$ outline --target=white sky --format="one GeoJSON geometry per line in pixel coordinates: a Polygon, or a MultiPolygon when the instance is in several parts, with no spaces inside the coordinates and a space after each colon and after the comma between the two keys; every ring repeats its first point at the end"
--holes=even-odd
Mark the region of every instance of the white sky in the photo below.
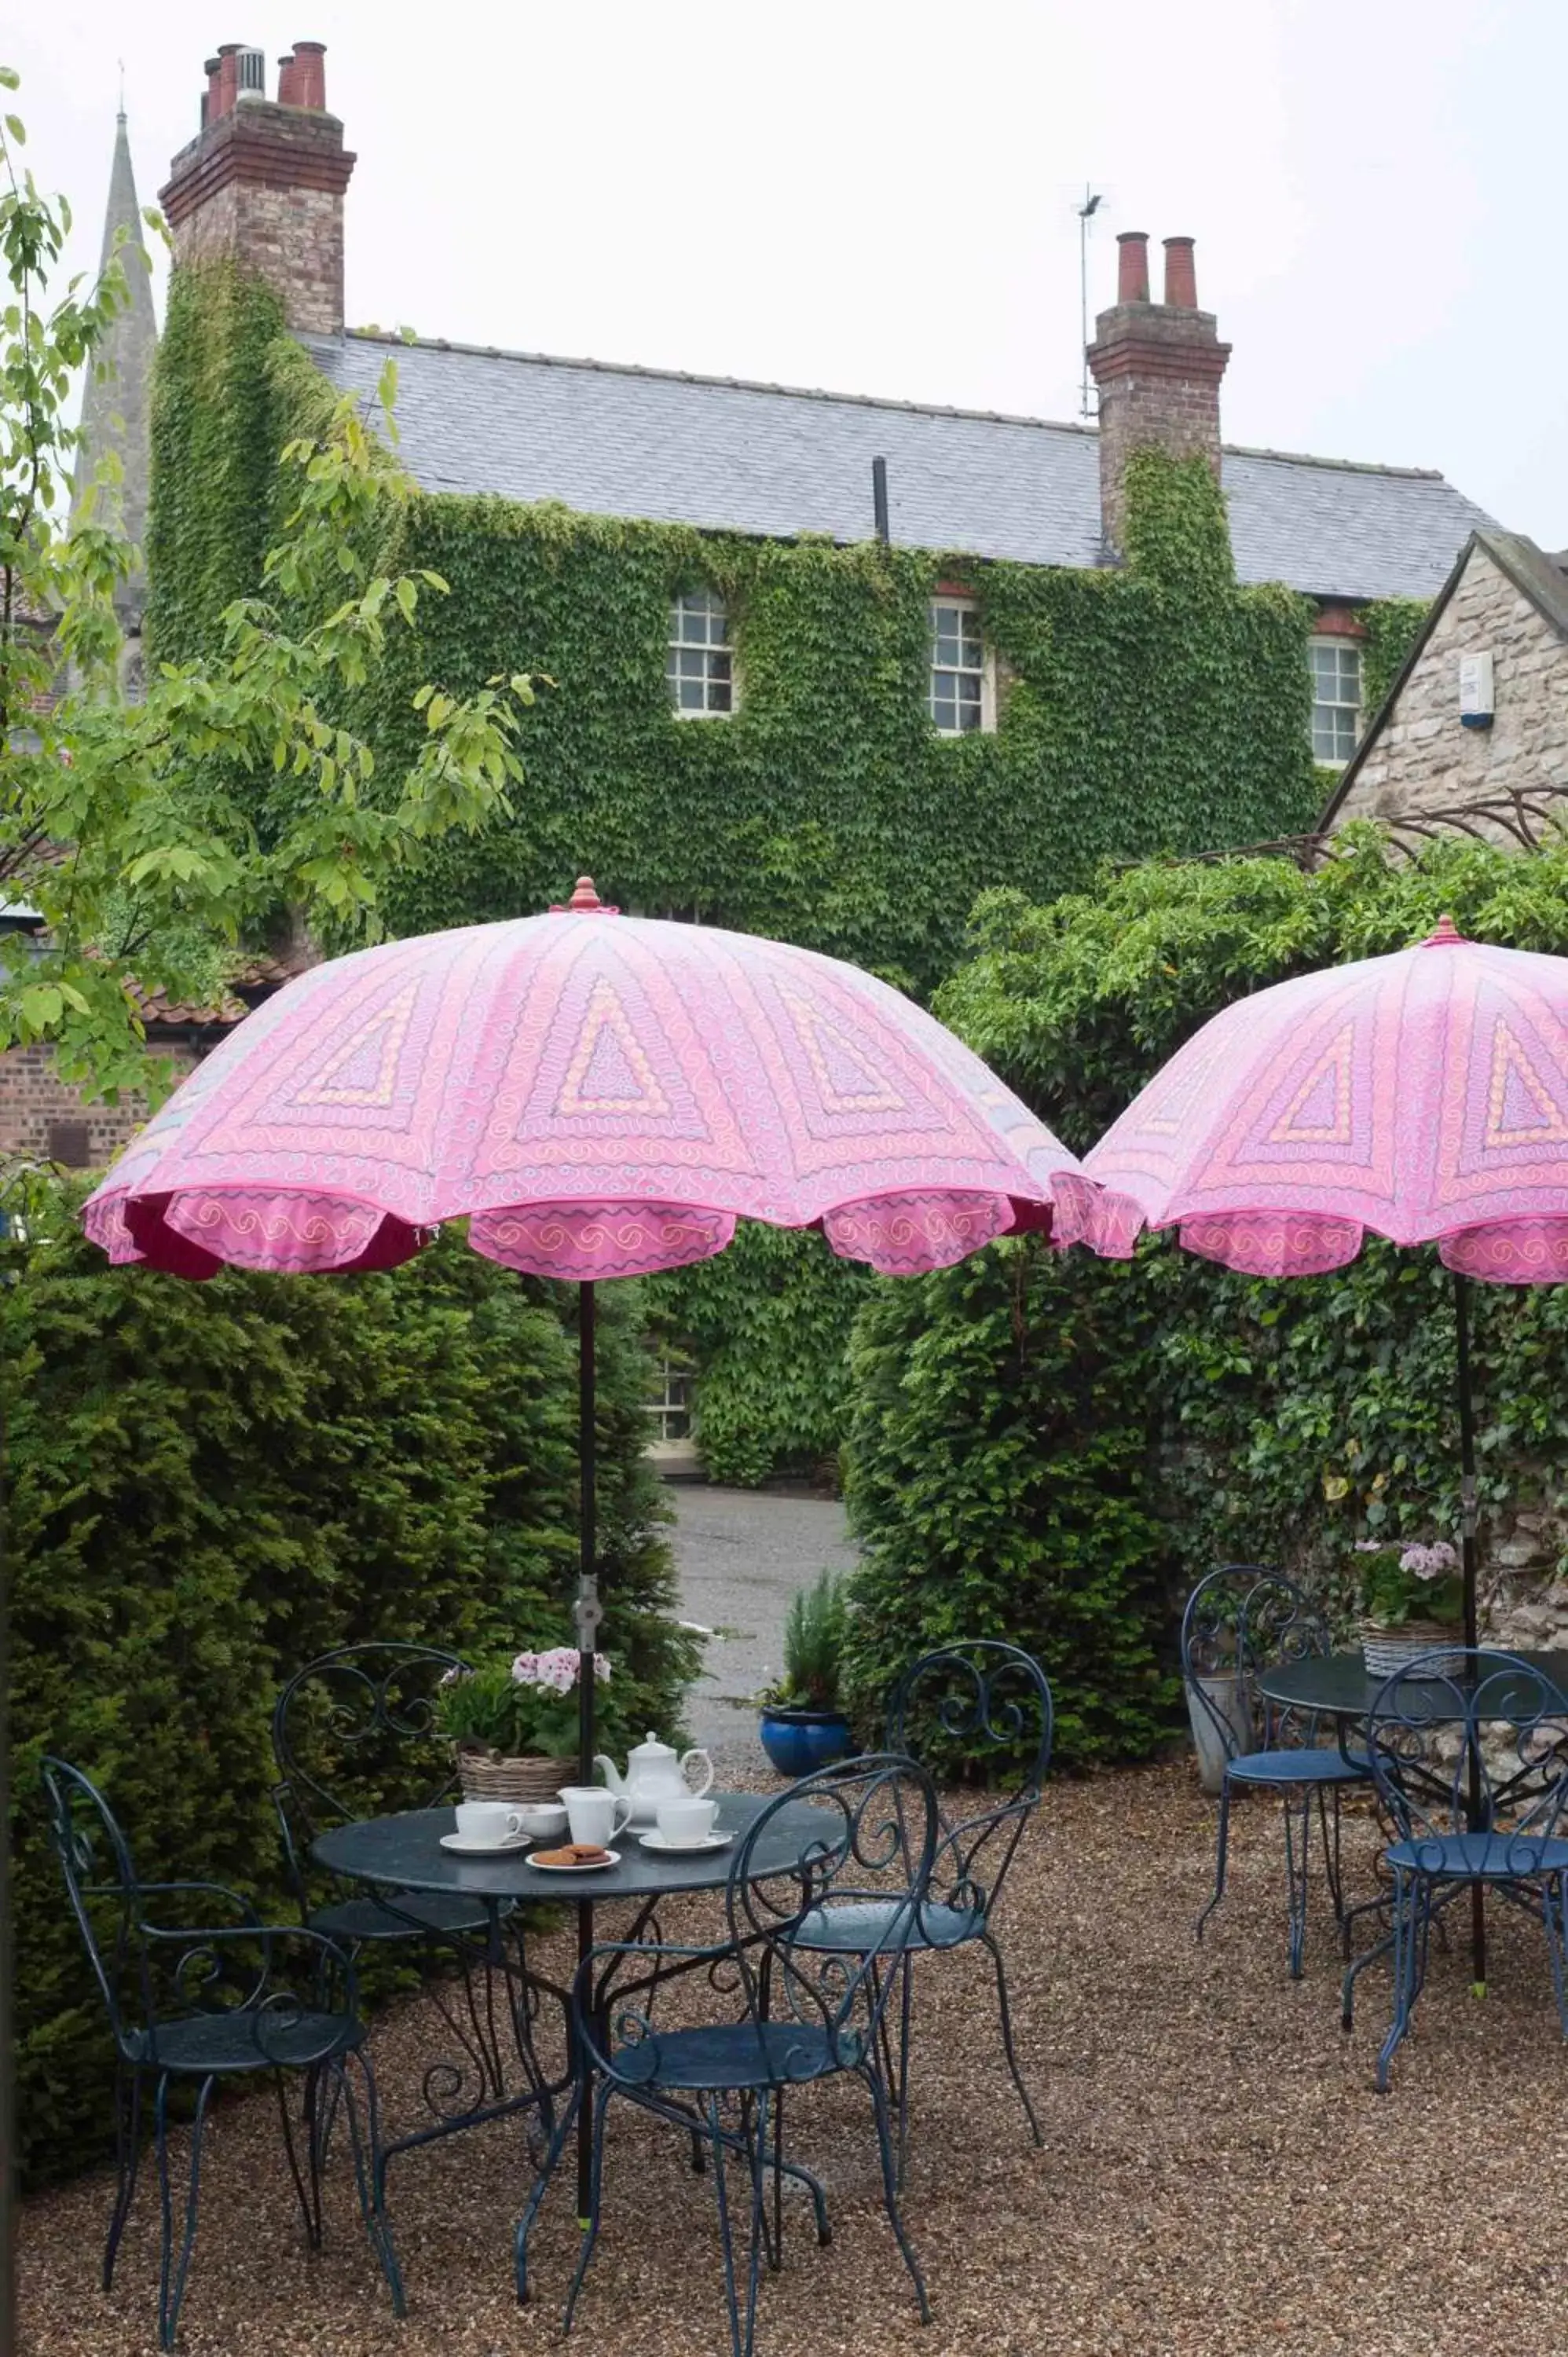
{"type": "Polygon", "coordinates": [[[96,262],[122,56],[139,193],[153,201],[173,151],[196,133],[202,62],[221,39],[244,38],[274,59],[298,37],[325,40],[328,98],[360,160],[348,199],[348,319],[461,339],[1069,418],[1077,414],[1079,356],[1077,206],[1086,181],[1107,193],[1090,253],[1090,309],[1112,299],[1117,229],[1196,235],[1199,297],[1235,348],[1221,401],[1228,441],[1438,468],[1499,521],[1554,549],[1568,546],[1568,336],[1562,168],[1568,0],[519,0],[412,6],[407,0],[60,1],[16,16],[0,47],[21,70],[31,163],[78,210],[80,264],[96,262]]]}

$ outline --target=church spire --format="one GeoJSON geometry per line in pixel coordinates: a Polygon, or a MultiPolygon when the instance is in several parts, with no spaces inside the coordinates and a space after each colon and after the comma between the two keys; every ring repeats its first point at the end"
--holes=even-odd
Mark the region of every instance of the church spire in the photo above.
{"type": "MultiPolygon", "coordinates": [[[[120,511],[125,534],[140,547],[145,542],[148,488],[151,380],[156,343],[156,327],[124,106],[118,113],[101,265],[107,268],[122,229],[126,233],[118,247],[129,300],[114,317],[97,350],[97,365],[85,382],[81,420],[83,441],[77,453],[72,499],[74,519],[100,459],[113,447],[121,458],[120,511]]],[[[140,575],[128,587],[138,607],[145,593],[140,575]]],[[[100,490],[98,520],[108,522],[107,493],[100,490]]]]}

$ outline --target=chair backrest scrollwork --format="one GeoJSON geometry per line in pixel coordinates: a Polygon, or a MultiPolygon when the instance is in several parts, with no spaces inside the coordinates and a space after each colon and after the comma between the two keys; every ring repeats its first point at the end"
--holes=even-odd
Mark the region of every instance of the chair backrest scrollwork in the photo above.
{"type": "Polygon", "coordinates": [[[936,1775],[956,1755],[970,1770],[983,1770],[985,1784],[948,1793],[941,1805],[941,1832],[932,1879],[932,1896],[948,1905],[984,1914],[993,1906],[1026,1825],[1041,1799],[1055,1734],[1051,1688],[1040,1664],[1024,1650],[1002,1640],[976,1639],[940,1649],[917,1661],[900,1679],[888,1711],[887,1749],[919,1760],[936,1775]]]}
{"type": "Polygon", "coordinates": [[[1542,1844],[1558,1839],[1568,1802],[1568,1697],[1547,1674],[1527,1660],[1494,1650],[1445,1647],[1406,1664],[1382,1684],[1373,1699],[1368,1720],[1369,1754],[1375,1788],[1403,1840],[1413,1845],[1416,1862],[1438,1871],[1455,1835],[1474,1833],[1499,1835],[1504,1845],[1492,1865],[1524,1877],[1540,1872],[1542,1844]]]}
{"type": "Polygon", "coordinates": [[[1329,1641],[1324,1621],[1298,1587],[1282,1574],[1252,1564],[1225,1564],[1206,1576],[1190,1593],[1183,1616],[1180,1651],[1184,1684],[1229,1759],[1262,1749],[1319,1740],[1317,1715],[1271,1705],[1259,1689],[1260,1675],[1273,1667],[1329,1652],[1329,1641]]]}
{"type": "Polygon", "coordinates": [[[346,1645],[311,1662],[294,1674],[280,1689],[272,1716],[272,1742],[279,1777],[274,1795],[292,1875],[304,1900],[304,1860],[311,1840],[328,1827],[397,1808],[414,1809],[440,1806],[456,1788],[452,1746],[435,1728],[436,1694],[441,1683],[467,1669],[460,1656],[444,1648],[386,1640],[346,1645]]]}

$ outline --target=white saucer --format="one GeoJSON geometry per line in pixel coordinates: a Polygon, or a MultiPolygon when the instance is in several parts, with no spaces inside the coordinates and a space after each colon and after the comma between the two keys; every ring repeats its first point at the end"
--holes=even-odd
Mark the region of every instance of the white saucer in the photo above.
{"type": "Polygon", "coordinates": [[[649,1850],[671,1855],[688,1855],[725,1848],[732,1845],[736,1837],[733,1831],[718,1830],[694,1839],[681,1840],[668,1837],[657,1830],[639,1835],[640,1845],[649,1850]]]}
{"type": "Polygon", "coordinates": [[[546,1863],[536,1854],[526,1862],[536,1870],[549,1873],[581,1874],[602,1872],[619,1863],[619,1853],[612,1848],[607,1848],[600,1860],[586,1864],[546,1863]]]}
{"type": "Polygon", "coordinates": [[[440,1836],[440,1845],[445,1850],[465,1856],[497,1856],[512,1852],[527,1847],[537,1836],[521,1834],[507,1836],[499,1842],[491,1842],[453,1832],[440,1836]]]}

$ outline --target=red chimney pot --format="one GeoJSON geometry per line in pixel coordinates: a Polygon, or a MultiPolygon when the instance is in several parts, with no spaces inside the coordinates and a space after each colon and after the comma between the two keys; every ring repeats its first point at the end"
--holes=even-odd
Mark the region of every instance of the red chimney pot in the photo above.
{"type": "Polygon", "coordinates": [[[1197,308],[1194,256],[1194,240],[1190,237],[1171,237],[1163,241],[1165,257],[1165,304],[1169,307],[1194,310],[1197,308]]]}
{"type": "Polygon", "coordinates": [[[294,105],[319,112],[326,112],[324,58],[326,44],[315,41],[296,41],[294,46],[295,74],[294,105]]]}
{"type": "Polygon", "coordinates": [[[277,59],[278,73],[276,101],[280,105],[295,106],[300,102],[297,94],[298,73],[296,59],[291,51],[277,59]]]}
{"type": "Polygon", "coordinates": [[[236,102],[238,69],[237,59],[240,43],[220,44],[218,53],[219,62],[214,96],[209,109],[209,121],[214,120],[232,112],[236,102]]]}
{"type": "Polygon", "coordinates": [[[1118,305],[1147,303],[1149,299],[1147,232],[1127,231],[1118,235],[1118,305]]]}

